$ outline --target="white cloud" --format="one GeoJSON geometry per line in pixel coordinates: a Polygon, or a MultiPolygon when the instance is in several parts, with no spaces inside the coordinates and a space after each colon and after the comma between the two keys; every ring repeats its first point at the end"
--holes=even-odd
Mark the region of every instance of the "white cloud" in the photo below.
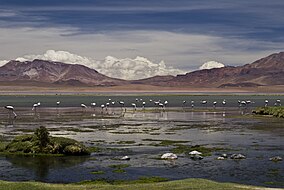
{"type": "Polygon", "coordinates": [[[200,70],[207,69],[217,68],[221,68],[225,66],[224,64],[214,61],[210,61],[206,62],[199,67],[200,70]]]}
{"type": "Polygon", "coordinates": [[[85,57],[70,53],[66,51],[62,51],[48,50],[44,54],[34,55],[26,55],[22,57],[18,57],[16,60],[23,62],[24,61],[31,61],[35,59],[39,59],[46,60],[55,61],[73,64],[81,64],[97,70],[99,72],[108,76],[118,78],[132,80],[146,78],[151,77],[157,75],[173,75],[182,74],[186,72],[179,69],[174,69],[173,67],[169,67],[162,61],[158,63],[152,62],[146,58],[137,56],[135,59],[128,58],[120,59],[111,56],[107,56],[104,60],[97,60],[93,58],[85,57]]]}
{"type": "MultiPolygon", "coordinates": [[[[0,60],[9,60],[14,59],[20,56],[33,54],[40,55],[48,49],[65,50],[69,52],[74,52],[81,57],[80,61],[89,66],[95,63],[97,64],[96,68],[100,69],[107,68],[104,72],[112,72],[114,76],[121,76],[125,71],[121,70],[120,72],[114,71],[105,63],[101,65],[95,62],[103,63],[108,55],[119,58],[126,58],[120,60],[125,65],[131,64],[127,68],[129,75],[140,75],[141,68],[146,63],[141,63],[142,66],[135,64],[138,60],[129,63],[128,57],[134,59],[139,55],[145,57],[153,63],[161,66],[153,67],[146,61],[148,66],[144,70],[145,76],[150,76],[152,72],[159,73],[165,72],[161,60],[165,60],[167,70],[171,67],[187,72],[198,69],[201,64],[209,60],[218,60],[223,63],[234,66],[249,63],[275,52],[283,50],[283,44],[280,42],[271,42],[252,40],[244,40],[237,38],[228,38],[197,34],[188,34],[176,32],[155,31],[149,30],[123,31],[118,31],[101,33],[83,34],[76,28],[67,27],[63,28],[54,28],[48,27],[44,28],[24,27],[12,28],[6,27],[0,29],[0,60]],[[130,73],[130,68],[136,66],[137,73],[130,73]],[[254,50],[256,47],[262,47],[263,49],[254,50]]],[[[76,60],[78,58],[66,54],[68,59],[76,60]]],[[[65,60],[63,54],[61,54],[61,61],[65,60]]],[[[116,63],[113,68],[117,65],[122,63],[116,63]]],[[[169,73],[176,73],[174,71],[169,73]]]]}

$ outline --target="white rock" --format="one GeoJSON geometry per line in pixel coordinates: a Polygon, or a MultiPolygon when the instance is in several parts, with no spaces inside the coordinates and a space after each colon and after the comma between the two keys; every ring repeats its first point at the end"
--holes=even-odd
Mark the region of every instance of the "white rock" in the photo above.
{"type": "Polygon", "coordinates": [[[224,160],[225,158],[221,156],[216,159],[218,160],[224,160]]]}
{"type": "Polygon", "coordinates": [[[120,159],[123,160],[130,160],[130,157],[126,156],[124,156],[120,159]]]}
{"type": "Polygon", "coordinates": [[[201,155],[202,153],[195,150],[188,153],[191,155],[201,155]]]}
{"type": "Polygon", "coordinates": [[[245,159],[246,157],[244,155],[240,154],[232,154],[230,158],[233,159],[245,159]]]}
{"type": "Polygon", "coordinates": [[[268,160],[276,162],[281,161],[282,161],[282,158],[280,156],[276,156],[271,158],[268,160]]]}
{"type": "Polygon", "coordinates": [[[166,153],[162,155],[161,158],[162,159],[177,159],[178,158],[176,154],[170,153],[166,153]]]}

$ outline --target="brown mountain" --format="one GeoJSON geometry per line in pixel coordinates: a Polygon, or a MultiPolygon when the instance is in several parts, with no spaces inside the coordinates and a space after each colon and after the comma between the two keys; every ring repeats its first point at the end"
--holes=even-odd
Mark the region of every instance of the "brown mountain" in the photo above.
{"type": "Polygon", "coordinates": [[[143,86],[147,85],[169,87],[176,87],[180,88],[185,87],[204,87],[208,88],[225,87],[246,87],[284,85],[284,52],[273,54],[249,64],[236,67],[229,66],[220,68],[201,70],[188,73],[184,75],[172,76],[157,76],[145,79],[129,81],[119,79],[111,78],[99,73],[95,70],[82,65],[74,64],[68,64],[57,62],[38,60],[22,62],[16,61],[11,61],[0,68],[0,85],[12,84],[20,86],[22,85],[31,86],[35,85],[42,86],[60,85],[75,86],[114,86],[127,85],[131,84],[135,86],[143,86]]]}
{"type": "Polygon", "coordinates": [[[111,78],[99,73],[95,70],[82,65],[74,64],[66,64],[64,63],[40,60],[36,60],[23,62],[15,61],[11,61],[6,64],[0,68],[0,81],[8,82],[13,83],[18,83],[22,84],[26,82],[28,84],[41,83],[69,85],[80,86],[112,86],[128,84],[128,82],[124,80],[117,79],[111,78]]]}
{"type": "Polygon", "coordinates": [[[249,87],[271,85],[284,85],[284,52],[273,54],[249,64],[241,66],[235,67],[229,66],[221,68],[208,69],[191,72],[184,75],[179,75],[171,79],[166,77],[167,80],[157,80],[157,78],[152,78],[135,81],[135,83],[143,83],[144,81],[148,84],[160,86],[181,86],[204,87],[249,87]]]}

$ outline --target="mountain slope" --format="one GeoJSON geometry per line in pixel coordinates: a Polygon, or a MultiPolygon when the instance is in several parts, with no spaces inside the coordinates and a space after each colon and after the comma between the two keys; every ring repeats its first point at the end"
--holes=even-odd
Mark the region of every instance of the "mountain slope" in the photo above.
{"type": "Polygon", "coordinates": [[[111,78],[99,73],[95,70],[82,65],[72,64],[64,64],[66,63],[48,61],[40,60],[34,59],[36,60],[23,62],[15,61],[11,61],[6,64],[0,68],[0,81],[8,81],[12,82],[23,81],[30,81],[47,83],[62,84],[73,85],[104,86],[110,86],[127,84],[128,82],[123,80],[111,78]]]}
{"type": "MultiPolygon", "coordinates": [[[[181,86],[204,87],[249,87],[271,85],[284,85],[284,52],[280,52],[261,59],[249,64],[243,65],[245,66],[233,67],[229,66],[221,68],[208,69],[200,70],[188,73],[184,75],[179,75],[169,80],[164,81],[150,80],[144,80],[153,85],[164,86],[181,86]]],[[[143,83],[143,80],[137,81],[143,83]]]]}

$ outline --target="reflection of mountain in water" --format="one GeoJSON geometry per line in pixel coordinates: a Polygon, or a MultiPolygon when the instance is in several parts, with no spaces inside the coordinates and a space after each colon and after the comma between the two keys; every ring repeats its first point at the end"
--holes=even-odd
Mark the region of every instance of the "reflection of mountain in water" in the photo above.
{"type": "Polygon", "coordinates": [[[26,168],[35,172],[36,179],[34,180],[39,181],[44,181],[47,176],[48,176],[50,168],[51,169],[61,169],[71,167],[82,163],[86,161],[89,157],[87,156],[64,156],[60,157],[46,156],[38,156],[34,157],[30,156],[14,156],[10,155],[5,158],[15,166],[18,167],[26,168]]]}

